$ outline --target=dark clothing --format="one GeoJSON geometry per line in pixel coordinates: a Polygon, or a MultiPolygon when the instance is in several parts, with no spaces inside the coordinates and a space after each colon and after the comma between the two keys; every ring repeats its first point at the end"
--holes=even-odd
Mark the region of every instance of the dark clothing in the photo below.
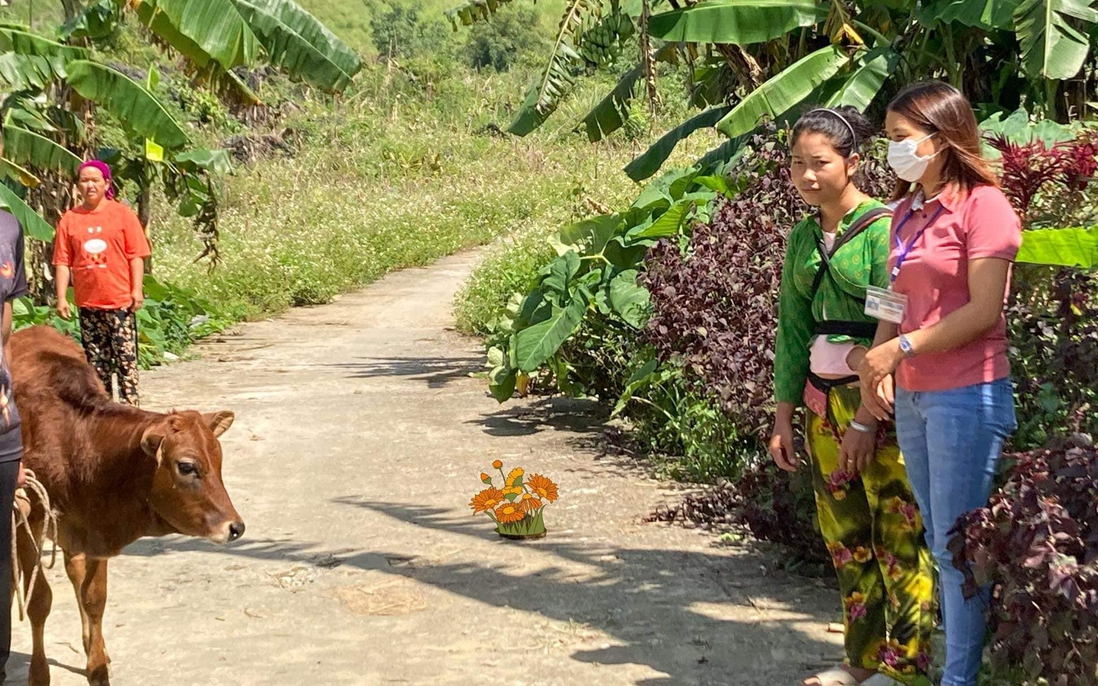
{"type": "Polygon", "coordinates": [[[118,401],[137,407],[139,403],[138,352],[136,317],[132,309],[105,310],[81,308],[79,312],[82,341],[87,360],[95,369],[108,393],[112,393],[112,375],[118,373],[118,401]]]}
{"type": "MultiPolygon", "coordinates": [[[[0,675],[3,675],[10,652],[11,635],[12,581],[12,532],[10,523],[0,525],[0,561],[0,675]]],[[[0,462],[0,503],[7,503],[8,515],[10,519],[19,469],[19,460],[14,461],[0,462]]]]}
{"type": "MultiPolygon", "coordinates": [[[[22,229],[15,217],[7,211],[0,211],[0,302],[7,302],[27,294],[28,289],[24,266],[24,243],[22,229]]],[[[13,448],[13,443],[19,439],[20,418],[14,402],[12,387],[12,379],[8,363],[0,350],[0,435],[8,436],[6,443],[0,440],[0,462],[19,460],[22,454],[21,445],[13,448]]]]}

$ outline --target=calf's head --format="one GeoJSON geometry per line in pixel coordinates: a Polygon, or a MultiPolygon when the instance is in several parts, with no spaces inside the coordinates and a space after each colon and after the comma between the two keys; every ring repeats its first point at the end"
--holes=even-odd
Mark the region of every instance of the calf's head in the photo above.
{"type": "Polygon", "coordinates": [[[222,452],[218,437],[232,425],[235,416],[230,412],[201,413],[188,411],[170,413],[146,429],[142,436],[142,449],[157,462],[148,502],[157,515],[180,533],[208,539],[220,545],[241,538],[246,527],[233,505],[222,481],[222,452]]]}

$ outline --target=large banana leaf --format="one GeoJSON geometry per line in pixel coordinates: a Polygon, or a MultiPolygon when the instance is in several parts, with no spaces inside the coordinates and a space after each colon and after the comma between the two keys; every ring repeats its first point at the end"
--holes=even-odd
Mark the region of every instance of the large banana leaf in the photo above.
{"type": "Polygon", "coordinates": [[[946,24],[958,23],[966,26],[992,30],[1012,29],[1013,25],[1013,13],[1022,0],[936,0],[925,4],[918,12],[919,22],[932,29],[937,23],[946,24]]]}
{"type": "Polygon", "coordinates": [[[14,215],[23,228],[26,235],[35,239],[46,242],[52,241],[54,237],[54,228],[32,209],[9,188],[5,185],[0,184],[0,209],[6,209],[14,215]]]}
{"type": "Polygon", "coordinates": [[[643,181],[656,173],[670,156],[678,144],[696,131],[705,128],[712,128],[733,109],[729,106],[721,106],[698,114],[664,135],[644,153],[629,163],[624,169],[625,173],[632,179],[637,182],[643,181]]]}
{"type": "Polygon", "coordinates": [[[188,143],[188,137],[157,99],[142,86],[116,70],[96,62],[81,60],[72,62],[68,67],[68,82],[77,93],[107,109],[121,122],[137,134],[149,139],[166,148],[172,149],[182,147],[188,143]]]}
{"type": "Polygon", "coordinates": [[[742,99],[725,118],[718,123],[717,129],[732,139],[754,129],[763,118],[775,118],[800,104],[814,92],[816,88],[833,77],[851,60],[839,46],[830,46],[812,53],[791,65],[742,99]]]}
{"type": "Polygon", "coordinates": [[[295,3],[288,0],[231,0],[258,37],[272,62],[316,87],[329,92],[342,92],[361,68],[362,64],[357,54],[332,33],[318,20],[295,3]]]}
{"type": "Polygon", "coordinates": [[[258,53],[259,43],[255,34],[230,0],[137,0],[131,3],[143,23],[155,34],[200,67],[204,67],[212,60],[224,69],[253,64],[258,53]]]}
{"type": "Polygon", "coordinates": [[[87,59],[88,53],[86,49],[63,44],[38,35],[19,27],[9,25],[0,27],[0,51],[6,52],[10,51],[22,55],[52,58],[58,58],[63,63],[78,59],[87,59]]]}
{"type": "Polygon", "coordinates": [[[629,103],[634,99],[636,82],[645,72],[644,63],[638,65],[621,77],[614,89],[585,116],[580,125],[585,129],[590,142],[596,142],[622,127],[628,118],[629,103]]]}
{"type": "Polygon", "coordinates": [[[576,37],[583,28],[586,15],[598,9],[599,0],[568,0],[547,65],[529,92],[523,104],[508,130],[515,135],[525,136],[540,126],[557,108],[561,99],[574,83],[569,70],[570,64],[583,60],[574,48],[576,37]]]}
{"type": "Polygon", "coordinates": [[[51,169],[72,176],[76,175],[82,160],[67,149],[50,139],[21,127],[8,124],[3,129],[4,156],[14,162],[26,164],[38,169],[51,169]]]}
{"type": "Polygon", "coordinates": [[[451,8],[445,12],[456,30],[459,24],[468,26],[481,21],[486,21],[503,5],[512,1],[510,0],[466,0],[460,4],[451,8]]]}
{"type": "Polygon", "coordinates": [[[41,179],[29,170],[5,158],[0,158],[0,173],[18,183],[29,188],[34,188],[41,184],[41,179]]]}
{"type": "Polygon", "coordinates": [[[1078,74],[1086,60],[1089,49],[1088,31],[1098,22],[1098,10],[1094,9],[1095,0],[1023,0],[1014,13],[1014,25],[1022,50],[1022,62],[1024,70],[1032,77],[1042,77],[1050,79],[1069,79],[1078,74]]]}
{"type": "Polygon", "coordinates": [[[888,46],[868,52],[862,59],[858,68],[853,72],[840,89],[826,103],[827,107],[850,106],[863,112],[878,95],[883,84],[895,70],[900,60],[900,55],[888,46]]]}
{"type": "Polygon", "coordinates": [[[710,0],[702,3],[652,16],[649,25],[651,35],[668,41],[735,44],[741,45],[771,41],[797,28],[813,26],[827,17],[827,7],[812,0],[710,0]]]}
{"type": "Polygon", "coordinates": [[[1034,230],[1023,231],[1023,241],[1016,262],[1052,266],[1079,267],[1086,269],[1098,269],[1098,226],[1088,228],[1073,228],[1034,230]]]}
{"type": "Polygon", "coordinates": [[[60,76],[55,70],[56,64],[52,63],[49,58],[23,55],[12,52],[6,52],[0,55],[0,79],[10,87],[3,90],[18,91],[35,91],[44,89],[54,78],[60,76]]]}

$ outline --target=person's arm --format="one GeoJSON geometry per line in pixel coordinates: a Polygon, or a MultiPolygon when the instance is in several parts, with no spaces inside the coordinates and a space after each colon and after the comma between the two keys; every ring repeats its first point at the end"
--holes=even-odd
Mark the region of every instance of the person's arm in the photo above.
{"type": "Polygon", "coordinates": [[[2,320],[0,323],[0,340],[2,340],[3,352],[4,359],[10,362],[11,358],[10,347],[10,339],[12,331],[13,310],[11,300],[4,301],[2,320]]]}
{"type": "Polygon", "coordinates": [[[787,471],[796,470],[799,461],[793,448],[793,419],[797,407],[801,404],[809,366],[809,344],[814,328],[810,299],[799,293],[794,284],[794,273],[798,257],[796,248],[798,232],[796,227],[791,233],[784,263],[779,294],[778,317],[774,365],[775,398],[777,405],[774,430],[770,443],[770,452],[778,466],[787,471]]]}
{"type": "Polygon", "coordinates": [[[57,305],[58,314],[64,319],[69,319],[71,315],[67,296],[71,278],[71,271],[70,266],[59,264],[55,266],[55,278],[57,305]]]}
{"type": "Polygon", "coordinates": [[[69,319],[71,315],[67,295],[71,280],[71,272],[72,258],[68,242],[67,221],[67,214],[61,218],[56,229],[54,248],[53,262],[55,269],[55,292],[57,299],[57,312],[64,319],[69,319]]]}
{"type": "Polygon", "coordinates": [[[143,306],[144,297],[143,292],[144,262],[143,258],[137,257],[131,259],[129,263],[130,269],[130,279],[132,286],[131,297],[132,295],[132,308],[135,312],[143,306]]]}

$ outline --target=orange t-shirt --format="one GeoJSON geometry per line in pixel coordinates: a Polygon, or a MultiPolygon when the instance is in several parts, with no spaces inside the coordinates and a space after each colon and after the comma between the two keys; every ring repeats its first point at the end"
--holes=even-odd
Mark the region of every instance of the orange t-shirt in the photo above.
{"type": "Polygon", "coordinates": [[[150,249],[137,216],[129,207],[112,200],[103,200],[96,210],[91,211],[79,206],[65,213],[58,224],[55,242],[53,264],[70,266],[77,307],[96,309],[122,309],[130,307],[133,303],[130,264],[132,259],[150,256],[150,249]]]}

